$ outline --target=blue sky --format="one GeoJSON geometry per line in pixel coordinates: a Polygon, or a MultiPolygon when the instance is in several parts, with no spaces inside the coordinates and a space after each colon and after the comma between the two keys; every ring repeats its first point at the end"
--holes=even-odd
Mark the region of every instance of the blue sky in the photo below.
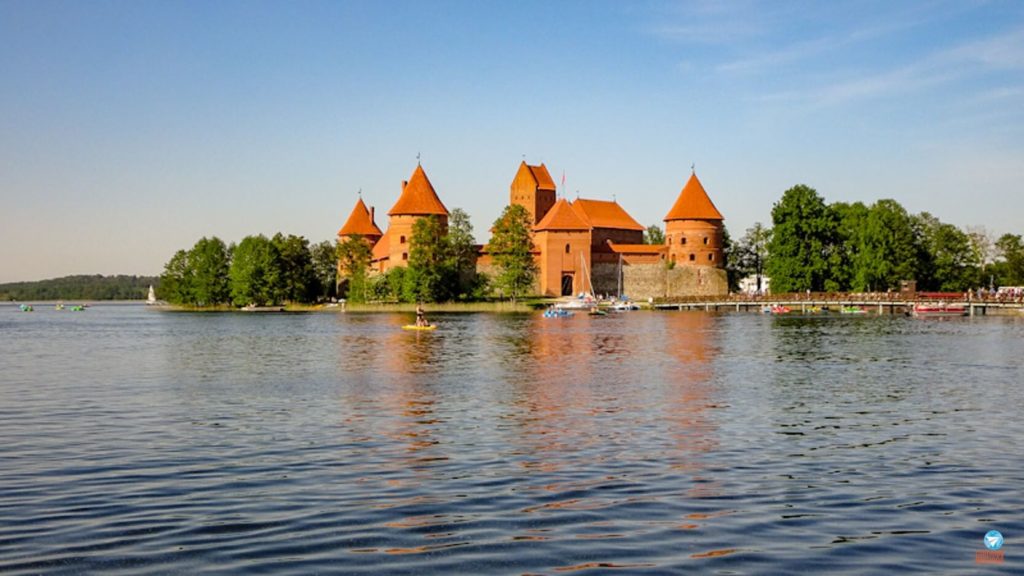
{"type": "Polygon", "coordinates": [[[415,169],[417,153],[446,206],[469,211],[480,242],[507,201],[509,184],[520,161],[545,162],[557,182],[565,172],[567,197],[616,198],[641,224],[661,224],[694,164],[735,238],[755,221],[770,222],[770,209],[785,189],[802,182],[814,187],[830,202],[894,198],[912,212],[927,211],[958,226],[983,226],[993,234],[1024,233],[1024,6],[1020,1],[844,2],[725,1],[379,2],[0,1],[0,282],[85,273],[158,274],[173,252],[208,234],[234,242],[251,233],[294,232],[315,241],[332,239],[357,199],[357,191],[383,215],[397,199],[400,183],[415,169]]]}

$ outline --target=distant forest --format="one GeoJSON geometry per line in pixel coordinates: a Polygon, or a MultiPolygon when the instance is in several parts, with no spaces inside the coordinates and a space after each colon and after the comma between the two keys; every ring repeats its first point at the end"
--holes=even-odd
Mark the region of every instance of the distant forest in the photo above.
{"type": "Polygon", "coordinates": [[[147,298],[149,285],[158,286],[159,277],[118,275],[114,276],[90,275],[78,275],[38,281],[0,284],[0,301],[61,300],[139,300],[147,298]]]}

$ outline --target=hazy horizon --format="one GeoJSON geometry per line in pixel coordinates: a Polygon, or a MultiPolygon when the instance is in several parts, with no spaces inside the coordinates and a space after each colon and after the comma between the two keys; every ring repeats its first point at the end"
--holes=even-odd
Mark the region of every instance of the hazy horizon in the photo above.
{"type": "Polygon", "coordinates": [[[557,183],[565,173],[566,198],[616,199],[641,224],[660,224],[689,175],[691,163],[736,239],[755,222],[770,224],[770,207],[794,184],[812,185],[829,203],[895,199],[912,213],[926,211],[959,227],[984,226],[994,235],[1024,232],[1024,117],[1024,4],[1017,2],[616,2],[499,3],[449,2],[33,2],[14,0],[0,5],[0,283],[84,274],[158,275],[173,253],[208,235],[234,242],[249,234],[295,233],[315,242],[332,240],[359,196],[376,208],[378,225],[386,229],[386,214],[420,158],[443,203],[469,212],[479,243],[508,200],[508,188],[520,162],[545,163],[557,183]]]}

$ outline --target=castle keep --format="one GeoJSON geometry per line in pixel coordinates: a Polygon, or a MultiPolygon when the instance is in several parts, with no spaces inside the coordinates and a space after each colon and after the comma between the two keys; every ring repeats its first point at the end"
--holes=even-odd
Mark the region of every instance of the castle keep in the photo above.
{"type": "MultiPolygon", "coordinates": [[[[644,227],[628,214],[617,202],[579,198],[573,201],[558,199],[555,185],[545,165],[532,166],[522,162],[510,185],[509,203],[523,206],[531,217],[534,256],[539,270],[535,292],[551,297],[569,296],[592,289],[595,294],[622,295],[635,299],[724,294],[728,291],[724,263],[724,218],[714,205],[695,173],[691,174],[665,217],[665,244],[643,245],[644,227]]],[[[403,182],[399,199],[388,213],[388,230],[382,234],[374,221],[374,213],[359,199],[345,224],[338,232],[339,240],[358,235],[372,245],[371,272],[383,273],[393,267],[407,265],[412,227],[417,219],[432,215],[439,219],[443,230],[447,230],[448,212],[419,164],[408,182],[403,182]]],[[[486,273],[490,270],[490,259],[483,246],[477,268],[486,273]]]]}

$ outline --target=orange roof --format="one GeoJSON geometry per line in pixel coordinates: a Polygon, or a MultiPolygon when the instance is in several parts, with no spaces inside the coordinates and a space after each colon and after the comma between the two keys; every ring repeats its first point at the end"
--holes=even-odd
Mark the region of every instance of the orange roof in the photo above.
{"type": "Polygon", "coordinates": [[[707,220],[725,220],[721,214],[714,205],[695,174],[693,173],[683,188],[675,203],[664,219],[665,221],[690,219],[707,220]]]}
{"type": "Polygon", "coordinates": [[[448,215],[448,211],[438,197],[421,166],[418,165],[407,184],[404,185],[400,198],[387,214],[391,215],[448,215]]]}
{"type": "Polygon", "coordinates": [[[577,199],[571,205],[581,219],[596,228],[608,228],[644,231],[645,227],[637,222],[615,201],[608,201],[577,199]]]}
{"type": "Polygon", "coordinates": [[[556,189],[555,185],[545,165],[543,163],[539,166],[533,166],[527,165],[537,185],[537,190],[546,190],[555,191],[556,189]]]}
{"type": "Polygon", "coordinates": [[[371,256],[371,261],[377,261],[388,258],[390,254],[390,243],[389,239],[390,235],[390,228],[387,233],[382,236],[375,244],[372,249],[371,256]]]}
{"type": "Polygon", "coordinates": [[[338,232],[339,236],[357,235],[370,236],[381,236],[382,232],[374,223],[370,212],[361,198],[357,202],[346,222],[338,232]]]}
{"type": "Polygon", "coordinates": [[[667,252],[669,246],[665,245],[633,244],[617,244],[609,241],[608,244],[612,251],[617,253],[632,254],[659,254],[667,252]]]}
{"type": "Polygon", "coordinates": [[[583,220],[578,216],[569,203],[564,198],[558,200],[541,221],[534,226],[533,231],[556,230],[578,230],[589,231],[591,227],[583,220]]]}

